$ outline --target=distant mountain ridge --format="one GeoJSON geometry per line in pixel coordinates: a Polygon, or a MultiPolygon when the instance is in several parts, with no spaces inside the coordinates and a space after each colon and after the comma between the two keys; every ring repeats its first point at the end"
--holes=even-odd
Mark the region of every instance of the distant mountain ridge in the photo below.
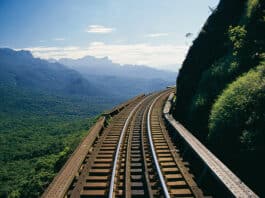
{"type": "Polygon", "coordinates": [[[176,74],[177,73],[164,70],[161,70],[142,65],[129,65],[131,64],[122,65],[115,63],[112,62],[108,57],[100,58],[96,58],[92,56],[85,56],[85,57],[78,59],[71,59],[67,58],[59,59],[58,62],[80,72],[85,75],[91,75],[110,76],[114,76],[131,78],[154,79],[156,79],[171,80],[176,78],[176,74]]]}
{"type": "Polygon", "coordinates": [[[0,48],[0,83],[19,88],[33,89],[32,90],[51,93],[56,95],[85,97],[89,96],[99,96],[102,98],[111,98],[116,101],[122,101],[141,93],[147,93],[163,89],[167,86],[175,83],[176,73],[160,70],[145,66],[125,65],[122,66],[111,61],[107,58],[96,58],[91,56],[87,56],[83,58],[74,60],[75,59],[46,60],[33,57],[31,52],[22,50],[18,51],[6,48],[0,48]]]}
{"type": "Polygon", "coordinates": [[[76,71],[69,68],[59,63],[51,63],[47,61],[38,58],[34,58],[29,51],[15,51],[11,49],[5,48],[0,48],[0,84],[7,84],[13,86],[22,87],[42,91],[47,91],[53,93],[59,94],[82,95],[90,95],[105,94],[99,88],[92,84],[76,71]]]}
{"type": "Polygon", "coordinates": [[[177,73],[168,71],[160,70],[151,67],[138,65],[121,65],[113,62],[106,57],[102,58],[96,58],[92,56],[86,56],[79,59],[59,59],[58,62],[67,66],[72,69],[76,70],[81,74],[88,80],[93,83],[98,85],[106,90],[111,90],[112,95],[113,94],[127,99],[140,93],[144,93],[151,92],[163,89],[167,86],[175,83],[177,73]]]}

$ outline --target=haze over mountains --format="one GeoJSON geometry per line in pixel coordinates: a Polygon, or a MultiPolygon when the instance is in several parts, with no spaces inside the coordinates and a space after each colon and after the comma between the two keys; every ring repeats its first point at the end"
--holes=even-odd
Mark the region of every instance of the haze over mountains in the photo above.
{"type": "Polygon", "coordinates": [[[129,98],[140,93],[145,93],[155,91],[163,88],[174,83],[176,77],[176,73],[167,71],[159,70],[149,67],[145,66],[133,65],[121,65],[113,62],[106,57],[104,58],[97,58],[90,56],[86,56],[79,59],[61,59],[57,61],[62,64],[63,64],[76,71],[80,72],[86,79],[94,84],[96,84],[105,90],[111,90],[111,93],[119,97],[125,97],[129,98]]]}
{"type": "Polygon", "coordinates": [[[96,58],[89,56],[76,60],[70,59],[61,59],[57,62],[53,61],[49,61],[33,57],[29,51],[17,51],[3,47],[0,51],[0,82],[5,85],[53,94],[67,96],[87,96],[99,96],[109,98],[114,98],[118,102],[144,92],[145,93],[161,89],[168,85],[174,84],[176,74],[172,72],[163,71],[144,66],[125,65],[123,66],[113,63],[107,58],[96,58]]]}
{"type": "Polygon", "coordinates": [[[1,84],[12,86],[19,88],[24,88],[31,89],[37,91],[47,92],[55,94],[68,95],[84,95],[89,96],[102,95],[104,91],[93,85],[84,78],[77,72],[66,67],[58,63],[52,63],[38,58],[34,58],[29,51],[16,51],[9,49],[0,49],[0,80],[1,84]],[[96,88],[97,92],[94,92],[96,88]]]}
{"type": "Polygon", "coordinates": [[[122,65],[115,63],[112,62],[108,57],[100,58],[96,58],[92,56],[85,56],[85,57],[78,59],[70,59],[66,58],[62,59],[59,59],[58,62],[67,66],[75,70],[76,70],[85,75],[90,75],[111,76],[131,78],[154,79],[161,79],[168,80],[169,78],[169,81],[176,78],[176,73],[172,72],[155,69],[147,66],[141,65],[122,65]]]}

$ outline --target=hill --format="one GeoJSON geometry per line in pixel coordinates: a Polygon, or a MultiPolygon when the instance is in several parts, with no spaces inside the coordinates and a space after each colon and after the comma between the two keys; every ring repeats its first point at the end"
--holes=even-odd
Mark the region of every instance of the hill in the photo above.
{"type": "Polygon", "coordinates": [[[74,70],[78,71],[85,78],[92,83],[97,85],[107,90],[111,91],[112,95],[126,99],[130,98],[140,93],[146,93],[155,91],[163,89],[167,86],[175,83],[175,79],[176,73],[162,70],[158,70],[150,67],[137,65],[122,65],[114,63],[107,58],[97,58],[90,56],[86,56],[79,59],[61,59],[57,61],[65,65],[74,70]]]}
{"type": "Polygon", "coordinates": [[[104,76],[111,76],[129,78],[152,79],[158,79],[171,80],[175,78],[176,74],[173,72],[155,69],[147,66],[139,65],[122,65],[115,63],[114,63],[106,57],[104,58],[96,58],[92,56],[85,56],[85,57],[78,59],[59,59],[58,62],[67,66],[75,70],[80,71],[80,73],[87,75],[104,76]]]}
{"type": "Polygon", "coordinates": [[[89,103],[85,100],[83,101],[36,92],[28,89],[18,88],[5,85],[0,85],[0,91],[1,95],[0,100],[0,197],[39,197],[45,188],[78,144],[81,139],[85,136],[89,128],[93,123],[97,114],[107,107],[96,104],[89,103]]]}
{"type": "Polygon", "coordinates": [[[87,96],[104,95],[104,91],[89,82],[84,78],[77,72],[62,65],[58,63],[52,63],[38,58],[34,58],[29,51],[15,51],[11,49],[5,48],[0,48],[0,84],[7,84],[11,86],[20,87],[41,91],[42,91],[64,95],[83,95],[87,96]]]}
{"type": "Polygon", "coordinates": [[[265,65],[264,61],[265,57],[265,21],[264,17],[265,7],[265,2],[260,0],[248,0],[244,1],[238,0],[231,1],[225,0],[221,0],[218,6],[213,12],[203,27],[198,37],[194,41],[190,49],[177,78],[177,95],[174,113],[176,118],[182,122],[200,139],[206,144],[224,161],[248,184],[256,191],[261,194],[265,194],[261,180],[265,177],[264,162],[260,162],[260,156],[264,156],[265,152],[265,126],[264,122],[265,94],[264,71],[265,65]]]}

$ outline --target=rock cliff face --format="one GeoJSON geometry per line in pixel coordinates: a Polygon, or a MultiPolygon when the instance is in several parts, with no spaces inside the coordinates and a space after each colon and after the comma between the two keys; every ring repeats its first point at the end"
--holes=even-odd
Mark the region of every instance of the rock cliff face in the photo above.
{"type": "Polygon", "coordinates": [[[265,1],[261,0],[221,0],[218,6],[206,22],[198,37],[194,41],[184,62],[177,78],[177,95],[174,113],[176,118],[182,122],[200,139],[207,145],[254,189],[262,194],[264,191],[261,186],[261,178],[265,176],[265,171],[256,167],[253,174],[251,167],[253,163],[261,167],[263,166],[261,162],[258,163],[259,156],[264,156],[265,152],[265,62],[265,1]]]}

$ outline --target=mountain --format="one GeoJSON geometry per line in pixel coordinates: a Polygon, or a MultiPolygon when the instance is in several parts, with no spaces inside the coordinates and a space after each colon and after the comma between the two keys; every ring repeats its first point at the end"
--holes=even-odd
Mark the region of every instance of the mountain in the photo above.
{"type": "Polygon", "coordinates": [[[47,61],[38,58],[34,58],[29,51],[15,51],[11,49],[3,48],[0,51],[0,84],[6,84],[11,86],[20,87],[57,94],[70,95],[79,95],[88,96],[103,95],[105,94],[103,90],[89,82],[76,71],[68,68],[61,64],[57,63],[51,63],[47,61]]]}
{"type": "Polygon", "coordinates": [[[248,0],[244,1],[238,0],[221,0],[218,6],[213,12],[203,27],[199,35],[191,47],[179,73],[177,80],[177,93],[174,113],[176,118],[183,123],[202,141],[238,174],[255,191],[260,195],[264,195],[263,180],[265,173],[264,168],[265,162],[259,159],[265,155],[265,101],[265,21],[264,17],[265,9],[265,1],[261,0],[248,0]]]}
{"type": "Polygon", "coordinates": [[[86,56],[79,59],[61,59],[57,61],[79,72],[88,80],[94,84],[96,84],[105,90],[109,90],[114,95],[122,98],[127,99],[136,95],[140,93],[146,93],[155,91],[163,89],[167,86],[175,83],[176,73],[167,71],[159,70],[149,67],[145,66],[133,65],[122,65],[114,63],[107,58],[97,58],[90,56],[86,56]]]}
{"type": "Polygon", "coordinates": [[[83,74],[85,75],[108,76],[113,76],[127,78],[151,79],[162,79],[172,81],[170,80],[175,80],[176,74],[177,73],[161,70],[155,69],[147,66],[135,65],[122,65],[115,63],[114,63],[106,57],[102,58],[97,58],[90,56],[85,56],[85,57],[78,59],[59,59],[58,62],[78,71],[83,74]]]}
{"type": "Polygon", "coordinates": [[[130,98],[141,93],[148,93],[159,90],[163,89],[169,85],[172,85],[174,81],[165,80],[161,79],[154,79],[132,78],[125,77],[109,76],[102,76],[88,75],[84,75],[85,77],[91,81],[91,82],[96,83],[102,88],[106,90],[111,90],[112,94],[118,97],[118,98],[122,98],[125,100],[130,98]]]}
{"type": "Polygon", "coordinates": [[[172,85],[175,81],[175,73],[154,69],[150,67],[144,66],[125,65],[123,66],[113,63],[107,58],[101,58],[101,59],[90,56],[75,60],[71,59],[62,59],[58,61],[50,60],[49,61],[33,57],[29,51],[17,51],[6,48],[0,48],[0,84],[42,92],[57,95],[68,97],[93,97],[110,98],[111,103],[115,104],[141,93],[146,93],[156,91],[164,88],[169,85],[172,85]]]}

